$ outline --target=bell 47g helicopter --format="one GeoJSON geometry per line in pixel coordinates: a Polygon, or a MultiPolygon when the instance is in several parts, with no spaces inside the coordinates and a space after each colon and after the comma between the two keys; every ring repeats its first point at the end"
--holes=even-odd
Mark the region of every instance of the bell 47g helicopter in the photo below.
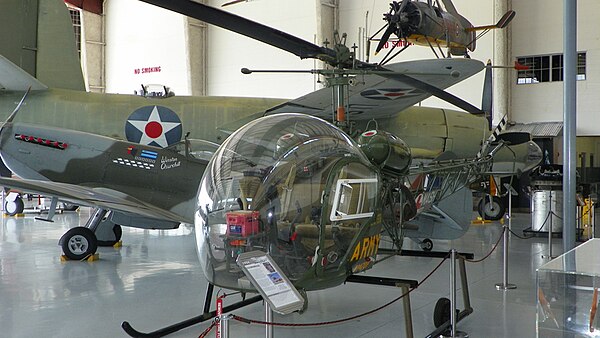
{"type": "Polygon", "coordinates": [[[469,59],[445,59],[405,62],[385,67],[356,60],[346,46],[337,42],[334,49],[318,46],[285,33],[229,13],[189,0],[141,0],[239,33],[288,51],[302,58],[318,58],[334,68],[310,71],[325,76],[332,90],[328,93],[321,91],[279,106],[259,115],[267,115],[242,125],[222,126],[231,132],[212,157],[202,177],[196,200],[195,227],[199,258],[207,280],[213,285],[246,292],[256,291],[236,263],[237,257],[243,252],[259,250],[269,253],[297,288],[307,291],[341,285],[351,275],[368,269],[378,262],[378,250],[382,236],[388,236],[399,252],[407,231],[429,231],[447,238],[456,238],[464,233],[472,212],[472,199],[469,185],[487,174],[512,175],[533,168],[541,159],[541,151],[528,134],[510,133],[482,137],[484,129],[489,134],[485,112],[438,88],[448,81],[484,70],[483,62],[469,59]],[[440,110],[397,110],[399,106],[389,102],[399,97],[398,105],[418,99],[426,93],[437,96],[466,110],[472,114],[440,110]],[[368,76],[370,80],[360,81],[362,76],[368,76]]]}

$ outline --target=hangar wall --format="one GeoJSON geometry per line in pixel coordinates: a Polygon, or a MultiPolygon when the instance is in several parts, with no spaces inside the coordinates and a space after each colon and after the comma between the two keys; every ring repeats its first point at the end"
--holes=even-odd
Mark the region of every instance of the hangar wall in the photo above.
{"type": "MultiPolygon", "coordinates": [[[[600,136],[600,127],[597,122],[597,118],[600,108],[600,80],[597,60],[600,60],[600,31],[597,27],[597,18],[600,11],[600,2],[595,0],[577,1],[577,32],[578,36],[577,45],[578,52],[586,52],[586,79],[582,81],[577,81],[577,136],[600,136]]],[[[531,1],[513,1],[513,7],[518,13],[513,23],[513,31],[519,33],[513,35],[513,57],[563,53],[563,1],[557,1],[530,0],[531,1]]],[[[558,121],[563,121],[563,81],[516,85],[516,78],[512,80],[512,95],[513,119],[519,122],[558,121]]]]}
{"type": "MultiPolygon", "coordinates": [[[[315,60],[299,60],[296,56],[232,32],[210,25],[206,29],[206,48],[199,48],[194,34],[186,31],[186,18],[134,0],[107,0],[105,4],[106,24],[106,64],[107,92],[132,93],[143,83],[161,83],[169,86],[179,95],[253,96],[287,98],[294,98],[322,87],[317,76],[310,74],[260,74],[242,75],[240,68],[309,70],[320,66],[315,60]],[[194,84],[207,87],[202,91],[193,91],[194,84]],[[205,66],[205,75],[195,79],[205,66]],[[191,73],[189,62],[197,64],[191,73]],[[150,72],[142,72],[145,68],[150,68],[150,72]]],[[[333,1],[256,0],[225,7],[226,10],[321,45],[325,39],[331,41],[335,25],[339,25],[339,31],[348,35],[347,45],[358,45],[358,52],[365,60],[366,37],[370,36],[383,25],[382,15],[389,10],[389,2],[376,0],[366,1],[333,1]],[[334,10],[335,4],[339,2],[339,11],[334,10]]],[[[454,0],[455,5],[459,11],[472,20],[476,26],[495,22],[493,1],[473,3],[467,0],[454,0]]],[[[480,107],[483,77],[483,72],[449,90],[463,98],[480,107]]],[[[477,50],[470,56],[481,60],[494,59],[494,31],[490,33],[477,42],[477,50]]],[[[401,61],[436,57],[428,47],[411,47],[393,61],[401,61]]],[[[431,98],[422,103],[427,106],[455,108],[442,100],[431,98]]],[[[225,0],[208,0],[208,4],[220,8],[225,0]]],[[[378,61],[386,52],[382,51],[378,57],[370,56],[370,61],[378,61]]]]}
{"type": "MultiPolygon", "coordinates": [[[[270,74],[266,73],[246,75],[241,74],[240,68],[278,70],[313,70],[318,64],[313,60],[301,60],[296,56],[268,45],[214,26],[208,25],[208,65],[207,69],[208,95],[225,96],[252,96],[278,98],[294,98],[321,88],[313,74],[292,74],[286,73],[270,74]]],[[[294,1],[290,0],[261,0],[240,3],[222,8],[227,11],[261,23],[320,45],[323,40],[321,36],[323,30],[319,28],[320,24],[331,24],[330,20],[317,20],[317,14],[321,9],[321,0],[294,1]]],[[[220,0],[212,0],[207,3],[218,8],[226,1],[220,0]]]]}
{"type": "Polygon", "coordinates": [[[178,95],[192,95],[192,86],[190,82],[190,72],[187,21],[183,16],[134,0],[107,0],[104,7],[106,18],[106,91],[112,93],[133,94],[135,90],[141,90],[141,84],[162,84],[168,86],[178,95]]]}

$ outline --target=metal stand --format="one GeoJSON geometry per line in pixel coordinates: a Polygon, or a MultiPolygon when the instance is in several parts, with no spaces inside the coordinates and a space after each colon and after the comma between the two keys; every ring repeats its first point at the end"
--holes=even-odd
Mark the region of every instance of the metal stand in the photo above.
{"type": "Polygon", "coordinates": [[[514,284],[508,284],[508,247],[509,231],[512,227],[512,191],[510,191],[509,196],[508,224],[505,223],[503,226],[504,231],[503,236],[503,279],[502,283],[496,283],[495,286],[497,290],[504,290],[515,289],[518,287],[514,284]]]}
{"type": "MultiPolygon", "coordinates": [[[[148,333],[142,332],[135,329],[126,321],[122,322],[121,326],[128,335],[132,337],[151,337],[153,338],[162,337],[199,323],[215,318],[218,315],[216,310],[209,312],[212,295],[214,289],[213,285],[209,283],[205,300],[204,313],[200,315],[171,325],[148,333]]],[[[257,302],[263,300],[262,296],[258,295],[253,297],[239,301],[231,305],[222,307],[222,313],[227,313],[257,302]]],[[[224,319],[229,319],[232,317],[230,316],[224,319]]]]}
{"type": "Polygon", "coordinates": [[[450,326],[448,331],[440,335],[440,337],[457,338],[465,338],[469,336],[464,332],[456,330],[457,317],[456,308],[456,258],[457,251],[454,249],[451,250],[450,265],[450,326]]]}
{"type": "MultiPolygon", "coordinates": [[[[548,216],[547,219],[549,220],[548,235],[548,255],[546,256],[542,255],[542,258],[547,258],[552,259],[556,257],[552,255],[552,238],[553,218],[554,212],[553,212],[551,206],[550,208],[548,212],[548,216]]],[[[550,192],[549,197],[549,203],[550,207],[552,204],[552,195],[550,192]]]]}
{"type": "Polygon", "coordinates": [[[411,307],[409,290],[418,287],[418,281],[414,280],[408,280],[392,278],[358,275],[350,275],[346,280],[346,282],[362,283],[364,284],[379,285],[399,287],[404,295],[403,300],[403,306],[405,322],[405,337],[410,338],[414,338],[411,307]]]}
{"type": "MultiPolygon", "coordinates": [[[[268,302],[264,300],[265,314],[265,322],[270,324],[273,320],[273,312],[268,302]]],[[[273,325],[267,324],[265,324],[265,337],[268,338],[273,338],[274,334],[274,329],[273,325]]]]}
{"type": "Polygon", "coordinates": [[[229,321],[233,316],[230,314],[225,314],[220,316],[220,334],[219,338],[229,338],[229,321]]]}

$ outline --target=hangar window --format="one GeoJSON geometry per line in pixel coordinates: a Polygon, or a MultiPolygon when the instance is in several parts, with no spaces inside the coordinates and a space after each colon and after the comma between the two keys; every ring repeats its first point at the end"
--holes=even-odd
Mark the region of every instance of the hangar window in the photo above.
{"type": "Polygon", "coordinates": [[[75,35],[76,44],[78,53],[80,57],[81,55],[81,40],[82,28],[81,15],[81,11],[80,9],[68,6],[69,11],[75,35]]]}
{"type": "MultiPolygon", "coordinates": [[[[549,54],[547,55],[543,55],[519,57],[517,58],[517,62],[522,65],[529,67],[527,70],[518,70],[517,84],[532,84],[544,82],[552,82],[563,81],[563,54],[549,54]]],[[[586,52],[579,52],[577,56],[577,80],[586,80],[586,52]]]]}

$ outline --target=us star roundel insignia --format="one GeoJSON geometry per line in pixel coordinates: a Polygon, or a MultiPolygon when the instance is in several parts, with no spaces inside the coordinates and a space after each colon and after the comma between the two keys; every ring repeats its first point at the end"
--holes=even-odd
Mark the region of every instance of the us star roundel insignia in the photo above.
{"type": "Polygon", "coordinates": [[[362,91],[360,94],[362,96],[369,99],[382,100],[392,100],[403,97],[407,97],[421,94],[422,92],[420,90],[413,88],[380,88],[376,89],[370,89],[362,91]]]}
{"type": "Polygon", "coordinates": [[[146,106],[137,109],[130,115],[126,123],[125,130],[126,137],[128,141],[145,145],[158,146],[163,148],[180,141],[182,136],[182,128],[181,121],[175,112],[168,108],[163,106],[146,106]]]}

